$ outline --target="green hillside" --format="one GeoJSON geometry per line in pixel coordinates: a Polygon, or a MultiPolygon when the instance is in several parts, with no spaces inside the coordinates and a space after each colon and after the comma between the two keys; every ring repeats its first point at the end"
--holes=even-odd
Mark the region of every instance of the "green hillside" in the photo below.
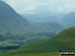
{"type": "Polygon", "coordinates": [[[51,56],[49,55],[54,56],[59,56],[59,53],[57,52],[49,52],[51,53],[47,53],[35,54],[28,54],[16,55],[10,55],[13,56],[51,56]]]}
{"type": "Polygon", "coordinates": [[[26,54],[36,54],[47,53],[52,52],[65,51],[70,51],[71,49],[71,51],[75,50],[75,27],[71,28],[70,28],[66,30],[65,30],[56,36],[50,39],[44,40],[37,42],[31,44],[18,49],[11,51],[5,54],[7,55],[4,56],[6,56],[10,55],[8,56],[13,55],[26,54]]]}

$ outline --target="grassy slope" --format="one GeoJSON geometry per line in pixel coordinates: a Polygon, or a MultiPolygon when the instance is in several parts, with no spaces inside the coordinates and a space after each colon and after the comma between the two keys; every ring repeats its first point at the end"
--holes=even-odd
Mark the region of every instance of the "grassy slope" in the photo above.
{"type": "Polygon", "coordinates": [[[48,53],[36,54],[28,54],[16,55],[10,55],[13,56],[50,56],[48,55],[54,56],[58,56],[59,55],[58,52],[50,52],[52,53],[48,53]]]}
{"type": "MultiPolygon", "coordinates": [[[[47,53],[35,54],[24,54],[12,55],[7,55],[10,56],[59,56],[59,52],[49,52],[51,53],[47,53]]],[[[1,56],[2,56],[2,55],[1,54],[1,56]]],[[[67,56],[67,55],[66,54],[66,56],[67,56]]],[[[73,55],[72,54],[72,56],[73,56],[73,55]]],[[[75,56],[75,55],[74,54],[74,56],[75,56]]]]}
{"type": "Polygon", "coordinates": [[[14,50],[10,52],[7,53],[6,56],[11,55],[25,54],[38,54],[51,52],[55,52],[63,50],[75,50],[75,44],[74,46],[75,42],[75,27],[65,30],[53,38],[51,39],[44,40],[30,44],[30,45],[20,48],[16,50],[14,50]]]}

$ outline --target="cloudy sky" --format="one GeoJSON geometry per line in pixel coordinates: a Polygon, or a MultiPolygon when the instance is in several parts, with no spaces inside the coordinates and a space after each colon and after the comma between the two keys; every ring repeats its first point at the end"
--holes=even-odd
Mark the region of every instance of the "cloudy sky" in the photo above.
{"type": "Polygon", "coordinates": [[[7,2],[11,7],[12,5],[12,9],[13,7],[17,12],[21,14],[28,13],[35,13],[46,12],[59,13],[64,13],[75,12],[75,0],[5,0],[5,2],[7,2]]]}

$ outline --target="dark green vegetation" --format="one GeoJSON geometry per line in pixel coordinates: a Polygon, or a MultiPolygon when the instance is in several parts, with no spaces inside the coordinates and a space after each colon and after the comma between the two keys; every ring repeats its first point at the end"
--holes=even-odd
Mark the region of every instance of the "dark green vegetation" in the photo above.
{"type": "Polygon", "coordinates": [[[20,46],[28,44],[36,41],[45,39],[53,37],[53,36],[57,34],[55,33],[50,33],[52,32],[46,33],[42,32],[44,33],[26,33],[19,35],[13,35],[10,33],[6,33],[3,35],[4,34],[0,34],[0,46],[7,46],[5,45],[9,46],[14,45],[19,45],[20,46]],[[10,44],[11,45],[7,45],[6,43],[10,44]],[[6,44],[4,44],[4,43],[5,43],[6,44]]]}
{"type": "MultiPolygon", "coordinates": [[[[45,53],[33,54],[24,54],[12,55],[7,55],[9,56],[50,56],[48,55],[55,56],[59,56],[59,53],[57,52],[51,52],[49,53],[45,53]]],[[[7,56],[5,55],[3,55],[2,51],[1,53],[0,51],[1,56],[7,56]]]]}
{"type": "Polygon", "coordinates": [[[11,51],[7,53],[6,52],[6,56],[10,55],[8,56],[13,55],[26,54],[36,54],[47,53],[52,52],[65,51],[74,51],[75,49],[75,27],[71,28],[70,28],[66,30],[65,30],[59,34],[54,37],[50,39],[40,41],[32,43],[32,44],[22,47],[16,50],[11,51]]]}

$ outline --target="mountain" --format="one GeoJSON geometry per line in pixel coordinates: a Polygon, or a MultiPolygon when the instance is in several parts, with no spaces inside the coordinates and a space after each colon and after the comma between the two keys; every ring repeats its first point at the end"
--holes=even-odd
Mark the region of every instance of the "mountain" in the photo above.
{"type": "Polygon", "coordinates": [[[42,30],[44,31],[42,32],[60,32],[64,29],[63,25],[56,22],[39,22],[41,23],[36,23],[34,24],[36,27],[41,29],[42,30]]]}
{"type": "Polygon", "coordinates": [[[35,42],[31,44],[20,48],[6,53],[6,56],[10,55],[14,56],[15,54],[17,56],[19,53],[19,55],[24,54],[22,55],[27,54],[36,54],[36,56],[38,56],[38,54],[39,54],[43,53],[41,54],[46,53],[52,52],[65,51],[71,51],[75,50],[75,27],[74,27],[67,29],[61,32],[61,33],[50,39],[43,40],[41,41],[35,42]]]}
{"type": "Polygon", "coordinates": [[[44,13],[40,13],[30,14],[22,14],[23,17],[27,18],[27,20],[39,23],[40,22],[55,22],[59,21],[58,17],[48,12],[42,12],[44,13]]]}
{"type": "MultiPolygon", "coordinates": [[[[3,46],[1,47],[5,46],[3,47],[8,46],[14,45],[13,46],[17,44],[18,45],[20,46],[23,45],[30,43],[32,43],[35,37],[36,39],[36,36],[34,35],[36,31],[37,32],[40,30],[38,29],[26,20],[26,18],[24,18],[15,11],[7,4],[3,1],[0,1],[0,47],[3,46]],[[32,36],[31,38],[31,36],[32,32],[34,36],[32,36]],[[7,45],[1,45],[5,43],[7,45]]],[[[43,40],[44,36],[43,38],[44,35],[43,34],[40,38],[42,37],[43,40]]],[[[35,34],[37,35],[39,36],[39,34],[35,34]]],[[[37,39],[39,38],[38,36],[37,39]]]]}
{"type": "Polygon", "coordinates": [[[62,19],[62,24],[67,28],[71,27],[75,27],[75,12],[72,12],[68,14],[62,19]]]}
{"type": "Polygon", "coordinates": [[[41,32],[40,28],[35,27],[34,25],[29,22],[28,21],[26,18],[24,18],[11,8],[9,5],[2,1],[0,1],[0,42],[1,44],[0,46],[4,47],[2,46],[7,46],[16,45],[16,44],[20,46],[31,43],[35,41],[36,41],[48,38],[53,36],[57,33],[49,32],[41,32]],[[5,43],[6,45],[1,45],[3,44],[5,43]]]}
{"type": "Polygon", "coordinates": [[[2,1],[0,1],[0,32],[6,32],[4,31],[8,32],[17,33],[30,32],[34,30],[34,27],[25,19],[12,9],[9,5],[2,1]]]}

